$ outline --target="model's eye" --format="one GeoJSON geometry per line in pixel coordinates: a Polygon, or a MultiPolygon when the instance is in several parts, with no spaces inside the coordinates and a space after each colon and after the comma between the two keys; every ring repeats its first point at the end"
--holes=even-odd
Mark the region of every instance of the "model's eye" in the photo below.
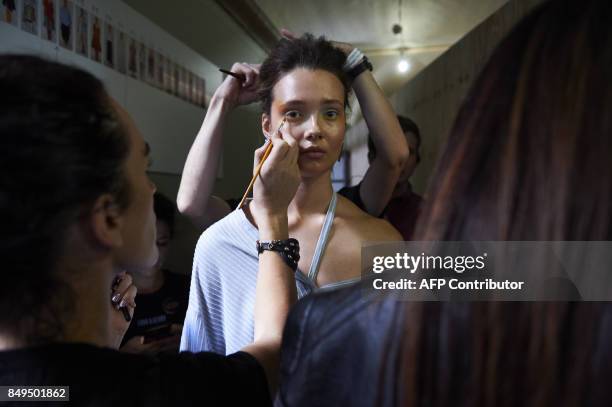
{"type": "Polygon", "coordinates": [[[334,110],[327,110],[324,115],[328,119],[335,119],[337,118],[339,114],[338,111],[334,110]]]}
{"type": "Polygon", "coordinates": [[[288,111],[283,115],[289,120],[295,120],[300,118],[301,117],[301,113],[299,111],[295,110],[290,110],[292,111],[288,111]]]}

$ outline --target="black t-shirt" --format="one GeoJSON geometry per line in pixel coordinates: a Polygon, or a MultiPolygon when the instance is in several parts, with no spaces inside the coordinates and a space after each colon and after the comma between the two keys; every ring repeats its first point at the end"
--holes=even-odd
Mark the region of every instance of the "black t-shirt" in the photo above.
{"type": "Polygon", "coordinates": [[[239,199],[231,198],[230,199],[226,199],[225,201],[229,206],[231,210],[235,210],[240,202],[240,200],[239,199]]]}
{"type": "MultiPolygon", "coordinates": [[[[403,195],[391,198],[384,210],[377,216],[382,219],[385,219],[399,231],[405,241],[409,241],[413,239],[416,224],[422,208],[423,198],[412,191],[412,187],[410,185],[409,188],[403,195]]],[[[368,213],[363,202],[360,193],[361,183],[354,186],[342,188],[338,193],[350,200],[363,211],[368,213]]]]}
{"type": "MultiPolygon", "coordinates": [[[[357,184],[358,185],[344,187],[338,191],[338,193],[348,199],[352,202],[364,212],[368,213],[362,200],[360,195],[360,191],[361,183],[357,184]]],[[[384,210],[383,213],[378,216],[381,218],[384,216],[384,210]]]]}
{"type": "MultiPolygon", "coordinates": [[[[85,344],[53,344],[39,347],[0,352],[0,386],[69,386],[70,404],[59,402],[43,405],[110,406],[204,406],[241,405],[248,406],[271,405],[266,379],[263,369],[256,359],[247,353],[241,352],[226,356],[205,352],[196,354],[188,352],[172,355],[149,356],[129,354],[85,344]]],[[[29,404],[17,401],[16,407],[29,404]]]]}
{"type": "Polygon", "coordinates": [[[188,304],[189,290],[189,280],[188,276],[171,273],[164,269],[164,284],[158,291],[148,294],[137,294],[135,301],[137,305],[134,311],[134,315],[130,326],[123,339],[123,343],[135,336],[143,335],[156,329],[174,324],[183,324],[188,304]]]}

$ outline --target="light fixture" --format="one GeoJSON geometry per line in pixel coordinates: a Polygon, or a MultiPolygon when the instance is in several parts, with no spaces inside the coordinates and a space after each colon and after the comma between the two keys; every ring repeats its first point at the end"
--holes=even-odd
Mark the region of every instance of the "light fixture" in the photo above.
{"type": "Polygon", "coordinates": [[[398,22],[392,26],[392,31],[394,35],[400,35],[400,43],[401,47],[398,49],[400,52],[400,58],[397,65],[397,69],[400,74],[404,74],[410,70],[410,64],[404,55],[404,52],[407,48],[404,46],[402,22],[402,0],[398,0],[398,22]]]}
{"type": "Polygon", "coordinates": [[[410,65],[408,61],[402,56],[399,61],[397,65],[397,68],[399,72],[403,74],[407,72],[410,68],[410,65]]]}
{"type": "Polygon", "coordinates": [[[397,69],[400,74],[404,74],[408,72],[409,71],[411,67],[409,62],[404,53],[408,48],[404,47],[400,47],[402,48],[399,48],[400,55],[399,56],[399,60],[397,65],[397,69]]]}

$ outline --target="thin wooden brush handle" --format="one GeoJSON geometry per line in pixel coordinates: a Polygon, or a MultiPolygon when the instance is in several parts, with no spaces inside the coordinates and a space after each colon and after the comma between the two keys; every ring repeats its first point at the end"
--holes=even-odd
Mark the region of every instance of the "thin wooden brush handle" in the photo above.
{"type": "Polygon", "coordinates": [[[235,73],[229,70],[221,69],[220,67],[219,71],[220,71],[237,79],[241,82],[244,82],[246,78],[245,77],[244,75],[239,73],[235,73]]]}
{"type": "MultiPolygon", "coordinates": [[[[268,157],[271,152],[273,145],[271,138],[268,141],[268,146],[267,146],[263,156],[256,168],[255,173],[250,182],[237,208],[237,209],[241,209],[245,201],[253,186],[255,181],[259,175],[262,167],[265,161],[268,157]]],[[[276,133],[280,132],[286,121],[286,117],[284,117],[277,129],[276,133]]]]}
{"type": "Polygon", "coordinates": [[[238,206],[238,209],[241,209],[245,201],[253,186],[255,181],[259,175],[262,167],[265,161],[268,157],[272,150],[273,145],[271,140],[270,140],[262,158],[256,168],[255,173],[250,182],[238,206]]]}

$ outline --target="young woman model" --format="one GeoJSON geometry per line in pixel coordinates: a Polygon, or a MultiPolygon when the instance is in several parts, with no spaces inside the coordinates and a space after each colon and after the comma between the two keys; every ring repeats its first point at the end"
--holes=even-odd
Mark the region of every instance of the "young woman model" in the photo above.
{"type": "MultiPolygon", "coordinates": [[[[299,297],[322,287],[330,288],[350,284],[360,278],[362,242],[402,240],[400,234],[385,221],[369,216],[332,189],[331,176],[332,167],[340,156],[346,128],[347,96],[352,85],[356,93],[371,131],[391,133],[407,151],[405,140],[395,114],[367,68],[367,61],[360,56],[345,70],[352,56],[324,39],[305,34],[302,38],[281,39],[261,67],[237,63],[232,69],[246,77],[243,86],[234,78],[228,78],[215,92],[201,131],[190,152],[184,169],[178,200],[179,209],[188,212],[203,205],[215,205],[221,214],[230,210],[226,203],[210,196],[210,168],[216,168],[216,161],[207,159],[211,150],[218,151],[222,129],[228,113],[234,106],[259,98],[262,102],[261,128],[265,135],[273,133],[285,118],[282,134],[294,137],[298,142],[301,183],[289,207],[289,234],[300,241],[301,255],[295,275],[299,297]]],[[[254,242],[257,234],[257,204],[253,202],[241,209],[233,212],[204,232],[196,247],[189,305],[183,332],[181,350],[211,350],[224,354],[239,349],[253,338],[253,310],[257,265],[257,250],[254,242]]],[[[401,172],[402,162],[398,162],[397,175],[401,172]]]]}

